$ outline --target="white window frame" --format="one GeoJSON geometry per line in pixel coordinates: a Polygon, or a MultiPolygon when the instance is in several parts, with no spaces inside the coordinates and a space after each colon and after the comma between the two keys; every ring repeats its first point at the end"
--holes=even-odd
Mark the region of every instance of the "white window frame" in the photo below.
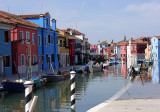
{"type": "Polygon", "coordinates": [[[41,35],[38,35],[38,45],[41,46],[41,35]]]}
{"type": "Polygon", "coordinates": [[[24,43],[24,38],[23,31],[20,31],[20,35],[21,43],[24,43]],[[21,36],[22,33],[22,38],[21,36]]]}
{"type": "Polygon", "coordinates": [[[36,37],[35,33],[32,33],[32,43],[35,44],[36,44],[36,37]]]}
{"type": "Polygon", "coordinates": [[[30,44],[30,32],[26,31],[26,44],[30,44]]]}
{"type": "Polygon", "coordinates": [[[21,54],[21,66],[24,66],[25,64],[25,55],[23,54],[21,54]],[[22,55],[24,58],[24,60],[22,60],[22,55]],[[23,63],[23,61],[24,61],[24,62],[23,63]]]}

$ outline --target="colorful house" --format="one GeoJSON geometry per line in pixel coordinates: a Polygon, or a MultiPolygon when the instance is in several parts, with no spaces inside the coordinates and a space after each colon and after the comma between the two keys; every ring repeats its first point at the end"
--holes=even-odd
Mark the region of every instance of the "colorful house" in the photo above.
{"type": "Polygon", "coordinates": [[[128,58],[127,61],[128,59],[127,63],[128,68],[130,65],[136,65],[137,64],[137,60],[140,60],[145,59],[145,49],[147,48],[147,44],[150,44],[150,37],[141,37],[137,39],[131,39],[133,38],[130,39],[128,49],[127,47],[128,52],[127,50],[127,57],[128,58]]]}
{"type": "Polygon", "coordinates": [[[98,46],[96,45],[91,45],[90,48],[90,53],[98,53],[98,46]]]}
{"type": "Polygon", "coordinates": [[[58,37],[59,52],[59,63],[61,67],[69,66],[70,65],[69,52],[69,33],[65,30],[58,29],[59,34],[58,37]]]}
{"type": "Polygon", "coordinates": [[[159,47],[160,43],[160,36],[154,36],[151,40],[151,48],[152,58],[151,56],[152,60],[160,60],[160,51],[159,47]]]}
{"type": "Polygon", "coordinates": [[[12,25],[14,25],[14,22],[11,21],[6,18],[5,15],[2,14],[0,10],[0,74],[4,73],[6,75],[12,75],[12,61],[11,46],[11,30],[10,32],[12,25]]]}
{"type": "Polygon", "coordinates": [[[79,31],[75,29],[68,28],[67,30],[70,34],[71,36],[75,36],[77,39],[75,41],[76,46],[75,44],[76,52],[76,57],[75,55],[76,60],[75,60],[77,64],[80,64],[84,63],[86,58],[85,55],[86,51],[85,47],[86,49],[85,45],[86,46],[85,38],[85,34],[84,34],[79,31]],[[78,59],[78,63],[77,62],[78,59]]]}
{"type": "Polygon", "coordinates": [[[38,58],[39,70],[48,70],[52,68],[59,68],[58,55],[58,38],[57,40],[58,33],[56,31],[56,20],[54,19],[50,20],[51,16],[50,16],[49,12],[44,13],[46,14],[40,14],[24,15],[20,15],[18,16],[27,20],[40,26],[40,27],[42,27],[37,29],[38,51],[38,58]],[[50,26],[51,23],[49,22],[52,22],[52,26],[50,26]]]}
{"type": "Polygon", "coordinates": [[[71,36],[70,34],[69,39],[69,55],[70,61],[70,65],[75,65],[75,61],[77,62],[79,60],[75,60],[76,48],[75,47],[75,43],[76,37],[75,36],[71,36]]]}
{"type": "Polygon", "coordinates": [[[39,26],[35,24],[21,18],[16,15],[1,11],[0,10],[0,14],[8,20],[13,22],[14,24],[14,25],[11,29],[11,38],[12,46],[11,44],[12,52],[12,70],[13,74],[21,73],[34,72],[38,71],[38,65],[36,64],[37,62],[38,57],[37,40],[37,29],[39,26]]]}
{"type": "Polygon", "coordinates": [[[125,62],[127,61],[127,49],[128,41],[126,41],[122,42],[120,45],[119,43],[120,47],[120,51],[121,61],[122,59],[124,63],[125,62]]]}
{"type": "Polygon", "coordinates": [[[110,46],[107,41],[104,41],[98,44],[98,53],[99,55],[103,55],[107,56],[106,48],[108,48],[110,46]]]}
{"type": "Polygon", "coordinates": [[[149,44],[147,44],[147,48],[145,50],[145,58],[146,60],[150,60],[151,58],[151,45],[149,44]]]}

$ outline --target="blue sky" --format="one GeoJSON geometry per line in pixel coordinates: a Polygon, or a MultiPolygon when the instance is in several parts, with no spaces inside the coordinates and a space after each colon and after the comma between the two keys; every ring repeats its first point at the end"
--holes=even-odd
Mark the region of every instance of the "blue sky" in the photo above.
{"type": "Polygon", "coordinates": [[[15,14],[38,14],[47,12],[50,12],[52,18],[55,18],[57,21],[57,27],[61,29],[72,28],[76,29],[85,34],[91,44],[97,44],[98,40],[103,41],[108,40],[106,41],[111,42],[112,38],[115,42],[122,40],[126,35],[127,39],[133,38],[137,38],[141,36],[153,36],[160,35],[160,0],[13,0],[0,0],[0,10],[15,14]]]}

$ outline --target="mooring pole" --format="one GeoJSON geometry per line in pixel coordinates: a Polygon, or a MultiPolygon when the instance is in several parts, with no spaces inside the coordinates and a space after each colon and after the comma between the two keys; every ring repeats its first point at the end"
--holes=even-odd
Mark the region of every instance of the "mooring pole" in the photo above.
{"type": "Polygon", "coordinates": [[[26,88],[25,89],[25,112],[29,112],[32,101],[32,90],[33,82],[31,81],[26,81],[24,84],[26,88]]]}
{"type": "Polygon", "coordinates": [[[71,78],[70,76],[71,88],[71,109],[74,110],[75,110],[75,76],[76,72],[75,71],[71,71],[70,74],[71,78]]]}

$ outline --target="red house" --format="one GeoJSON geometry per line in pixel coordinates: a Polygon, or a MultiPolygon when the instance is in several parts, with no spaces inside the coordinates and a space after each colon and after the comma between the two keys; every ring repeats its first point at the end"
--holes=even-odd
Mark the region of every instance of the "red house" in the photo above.
{"type": "Polygon", "coordinates": [[[36,64],[38,60],[37,61],[38,57],[37,38],[37,28],[39,28],[39,26],[35,24],[21,18],[16,15],[1,11],[0,10],[1,15],[3,15],[9,20],[15,23],[14,27],[11,28],[11,36],[12,54],[12,72],[13,74],[22,73],[26,73],[30,70],[31,72],[38,71],[38,65],[36,64]]]}
{"type": "Polygon", "coordinates": [[[71,36],[70,34],[69,39],[69,55],[70,61],[70,65],[74,65],[75,63],[75,53],[76,55],[75,43],[76,37],[75,36],[71,36]]]}
{"type": "Polygon", "coordinates": [[[145,59],[145,49],[147,48],[147,44],[150,44],[151,42],[151,41],[150,37],[141,37],[137,39],[131,39],[131,54],[136,54],[137,56],[137,60],[141,59],[145,59]]]}

